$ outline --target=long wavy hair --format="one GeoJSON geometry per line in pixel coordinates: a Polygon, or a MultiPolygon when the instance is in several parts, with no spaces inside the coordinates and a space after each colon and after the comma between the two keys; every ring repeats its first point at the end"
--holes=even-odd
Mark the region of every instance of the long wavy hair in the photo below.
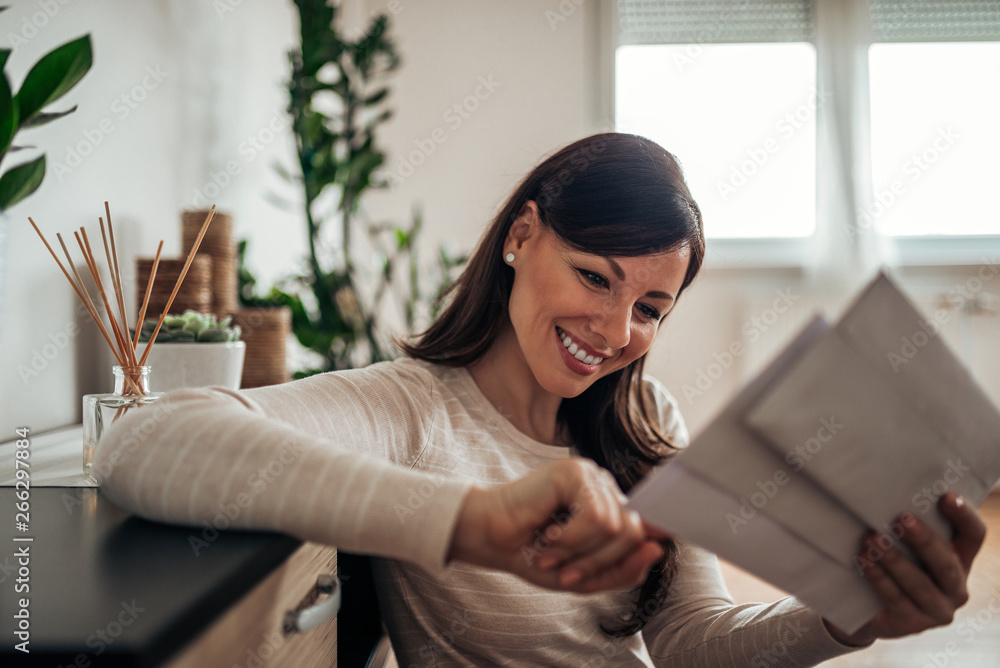
{"type": "MultiPolygon", "coordinates": [[[[409,356],[451,366],[468,366],[485,353],[509,321],[508,307],[515,271],[503,261],[503,247],[509,228],[527,201],[536,201],[542,224],[575,250],[606,256],[632,257],[688,249],[690,259],[680,292],[690,284],[702,266],[705,249],[701,212],[689,191],[676,158],[658,144],[640,136],[618,133],[600,133],[569,144],[543,161],[520,182],[487,229],[459,278],[442,295],[447,304],[434,323],[411,343],[395,342],[409,356]]],[[[609,470],[626,493],[655,465],[676,452],[675,446],[658,427],[641,387],[645,355],[625,367],[598,379],[579,396],[562,400],[556,419],[568,430],[579,453],[609,470]]],[[[633,608],[611,623],[602,623],[602,630],[613,637],[636,634],[662,605],[676,571],[677,547],[669,540],[662,543],[666,553],[651,569],[644,583],[632,593],[633,608]]]]}

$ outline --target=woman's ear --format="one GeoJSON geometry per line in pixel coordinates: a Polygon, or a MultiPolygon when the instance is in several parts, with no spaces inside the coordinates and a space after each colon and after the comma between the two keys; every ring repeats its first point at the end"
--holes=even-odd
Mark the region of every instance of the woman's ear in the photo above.
{"type": "Polygon", "coordinates": [[[538,205],[532,200],[528,200],[522,206],[517,216],[508,231],[504,246],[504,253],[516,253],[522,249],[524,243],[539,233],[541,224],[538,212],[538,205]]]}

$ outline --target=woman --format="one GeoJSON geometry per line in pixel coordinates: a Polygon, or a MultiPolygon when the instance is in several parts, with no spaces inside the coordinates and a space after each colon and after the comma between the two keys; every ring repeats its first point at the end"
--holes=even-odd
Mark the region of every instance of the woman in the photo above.
{"type": "Polygon", "coordinates": [[[688,441],[675,401],[657,381],[642,376],[644,360],[660,324],[699,270],[705,251],[701,217],[673,156],[648,139],[606,132],[571,144],[544,161],[517,187],[483,237],[439,319],[413,343],[400,344],[408,358],[241,393],[218,390],[178,391],[110,428],[94,459],[106,493],[125,507],[147,517],[193,524],[209,523],[226,507],[234,526],[268,528],[374,556],[380,603],[400,665],[662,665],[681,666],[812,665],[883,637],[899,636],[949,621],[955,608],[966,601],[965,577],[984,534],[976,511],[948,501],[941,508],[955,523],[954,551],[927,531],[905,538],[934,576],[933,580],[891,552],[867,573],[887,608],[867,626],[850,636],[831,626],[792,597],[769,605],[732,605],[712,555],[658,533],[622,506],[625,492],[654,464],[688,441]]]}

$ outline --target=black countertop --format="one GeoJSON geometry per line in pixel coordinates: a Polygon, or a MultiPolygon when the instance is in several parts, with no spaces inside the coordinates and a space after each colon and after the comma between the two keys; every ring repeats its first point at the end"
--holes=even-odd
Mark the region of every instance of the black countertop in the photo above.
{"type": "Polygon", "coordinates": [[[219,531],[204,527],[181,527],[142,520],[117,507],[95,488],[32,488],[30,496],[30,520],[28,532],[16,530],[15,488],[2,487],[0,495],[0,666],[156,666],[162,664],[272,571],[300,546],[300,541],[275,532],[219,531]],[[29,598],[29,655],[15,650],[20,598],[29,598]],[[18,549],[29,548],[28,582],[19,573],[18,549]],[[16,591],[26,583],[31,589],[26,593],[16,591]],[[31,543],[13,540],[32,536],[31,543]]]}

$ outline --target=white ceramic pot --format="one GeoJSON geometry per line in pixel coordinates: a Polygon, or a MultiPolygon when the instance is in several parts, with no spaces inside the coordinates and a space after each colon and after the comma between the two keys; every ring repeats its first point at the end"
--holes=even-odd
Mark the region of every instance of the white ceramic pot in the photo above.
{"type": "MultiPolygon", "coordinates": [[[[146,364],[150,366],[150,390],[154,392],[166,392],[180,388],[215,386],[236,390],[240,387],[246,347],[245,341],[233,342],[207,343],[184,342],[180,343],[155,343],[146,364]]],[[[140,346],[140,357],[145,347],[140,346]]]]}

